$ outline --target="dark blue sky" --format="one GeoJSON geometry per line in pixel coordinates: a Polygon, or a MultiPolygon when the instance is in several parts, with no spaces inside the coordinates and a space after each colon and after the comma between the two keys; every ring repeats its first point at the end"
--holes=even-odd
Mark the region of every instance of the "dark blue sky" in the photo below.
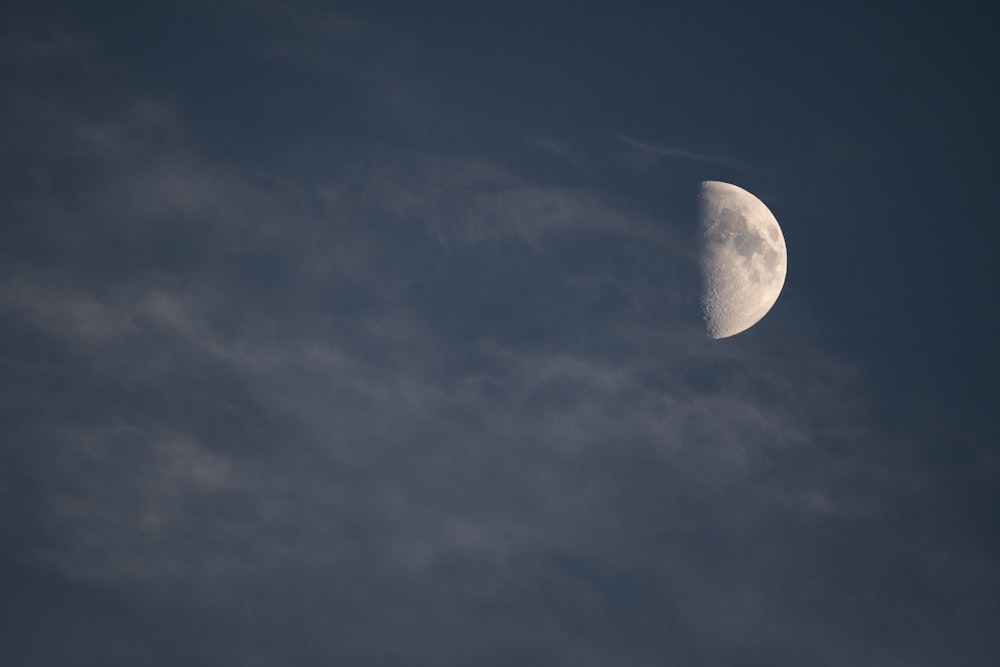
{"type": "Polygon", "coordinates": [[[984,4],[885,11],[866,5],[781,3],[298,3],[281,0],[220,0],[213,2],[7,2],[0,23],[0,190],[0,660],[3,664],[220,665],[995,665],[1000,658],[999,430],[993,418],[998,392],[994,181],[996,48],[984,4]],[[701,180],[729,181],[759,196],[779,219],[788,245],[788,281],[771,313],[731,340],[709,341],[699,320],[692,244],[696,191],[701,180]]]}

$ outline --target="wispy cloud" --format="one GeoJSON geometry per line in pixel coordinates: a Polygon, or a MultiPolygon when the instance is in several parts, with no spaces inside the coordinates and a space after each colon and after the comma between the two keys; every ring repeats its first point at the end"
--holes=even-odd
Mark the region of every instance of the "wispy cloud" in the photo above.
{"type": "MultiPolygon", "coordinates": [[[[631,664],[659,664],[668,642],[679,662],[711,654],[727,659],[765,646],[807,663],[817,642],[850,658],[866,651],[868,607],[930,619],[877,575],[904,570],[931,586],[969,566],[993,584],[974,547],[926,543],[907,511],[933,482],[912,472],[914,453],[892,448],[893,436],[871,418],[869,386],[858,364],[806,336],[801,311],[725,343],[707,340],[685,306],[692,298],[683,227],[666,212],[659,220],[610,190],[550,184],[489,159],[460,158],[384,148],[360,154],[346,169],[295,176],[244,169],[213,158],[184,136],[183,120],[166,104],[133,98],[99,111],[29,94],[10,115],[6,146],[31,165],[32,182],[5,198],[0,298],[5,446],[0,453],[0,483],[10,479],[29,529],[7,547],[21,559],[123,596],[154,588],[160,600],[176,601],[192,589],[211,590],[210,609],[232,610],[253,596],[268,626],[313,617],[324,629],[308,640],[323,643],[335,627],[338,655],[405,663],[408,650],[455,665],[518,648],[547,664],[620,664],[619,637],[603,634],[616,623],[629,628],[631,664]],[[426,637],[454,635],[442,660],[426,637]],[[283,603],[301,612],[289,621],[283,603]]],[[[646,157],[737,163],[617,137],[646,157]]]]}
{"type": "MultiPolygon", "coordinates": [[[[174,238],[195,253],[196,263],[177,269],[121,271],[113,283],[94,279],[98,267],[36,261],[4,282],[0,298],[7,320],[40,333],[51,347],[79,355],[78,375],[58,401],[113,385],[132,387],[132,401],[93,412],[86,428],[69,418],[55,443],[60,461],[81,461],[40,474],[59,478],[46,509],[46,557],[73,576],[102,578],[185,577],[200,572],[268,567],[277,564],[339,562],[344,567],[397,567],[431,576],[451,560],[472,558],[500,569],[562,549],[616,562],[628,556],[601,543],[603,529],[638,547],[645,539],[630,529],[643,493],[663,503],[698,503],[717,513],[723,488],[741,496],[749,514],[820,517],[852,513],[827,475],[842,467],[809,450],[824,423],[856,424],[862,441],[870,437],[849,398],[858,392],[853,379],[812,363],[799,369],[781,353],[709,345],[675,305],[686,285],[662,281],[661,266],[684,260],[670,243],[650,244],[651,222],[605,193],[533,184],[498,166],[414,154],[380,155],[345,178],[311,184],[303,191],[254,189],[251,175],[133,138],[126,143],[100,141],[98,154],[115,156],[86,189],[52,208],[30,209],[37,223],[59,227],[66,220],[94,220],[107,244],[131,238],[135,248],[191,220],[192,229],[174,238]],[[257,421],[259,456],[242,449],[235,432],[213,428],[211,413],[177,398],[215,386],[221,411],[257,421]],[[638,463],[662,474],[667,490],[619,487],[615,475],[638,463]],[[779,480],[768,470],[785,457],[813,459],[809,474],[779,480]],[[245,263],[261,256],[274,273],[268,282],[243,283],[245,263]],[[137,150],[144,159],[127,174],[114,165],[137,150]],[[237,530],[221,508],[230,504],[242,507],[237,530]],[[489,321],[494,308],[507,309],[502,322],[489,321]],[[253,537],[282,548],[257,550],[253,537]],[[715,364],[726,382],[704,375],[715,364]],[[610,298],[595,319],[591,305],[610,298]],[[368,534],[353,517],[380,528],[368,534]],[[628,257],[628,271],[621,271],[615,256],[628,257]],[[206,491],[205,479],[227,481],[206,491]],[[751,357],[764,371],[744,368],[751,357]]],[[[688,522],[672,509],[663,521],[688,522]]]]}
{"type": "Polygon", "coordinates": [[[525,136],[520,140],[525,144],[556,158],[579,169],[586,169],[592,167],[592,160],[581,151],[565,143],[549,137],[537,136],[525,136]]]}
{"type": "Polygon", "coordinates": [[[663,158],[713,163],[739,169],[745,168],[743,164],[738,160],[726,156],[712,155],[688,150],[683,148],[663,146],[639,140],[619,133],[614,135],[617,140],[630,148],[634,155],[649,161],[654,161],[663,158]]]}

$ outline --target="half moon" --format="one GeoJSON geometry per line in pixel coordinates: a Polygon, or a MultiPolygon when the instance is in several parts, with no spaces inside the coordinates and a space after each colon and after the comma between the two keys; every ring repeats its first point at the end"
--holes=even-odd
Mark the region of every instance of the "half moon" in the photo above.
{"type": "Polygon", "coordinates": [[[702,182],[699,194],[699,260],[701,272],[701,303],[707,334],[714,339],[730,337],[751,327],[767,314],[779,296],[785,280],[787,267],[786,247],[782,232],[773,214],[757,197],[737,186],[717,181],[702,182]]]}

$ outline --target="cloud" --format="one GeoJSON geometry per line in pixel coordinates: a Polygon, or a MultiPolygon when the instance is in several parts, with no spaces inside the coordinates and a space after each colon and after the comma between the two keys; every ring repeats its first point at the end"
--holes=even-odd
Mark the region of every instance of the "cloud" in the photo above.
{"type": "MultiPolygon", "coordinates": [[[[220,386],[220,397],[257,415],[268,456],[239,467],[275,500],[272,505],[249,502],[241,523],[286,545],[282,558],[324,562],[324,540],[282,537],[277,515],[295,527],[321,516],[319,534],[335,539],[356,512],[381,530],[363,544],[411,571],[429,571],[459,554],[503,562],[548,549],[597,549],[585,515],[601,527],[627,520],[628,495],[611,502],[602,495],[624,493],[603,467],[615,470],[617,456],[650,465],[694,495],[746,484],[760,474],[762,462],[810,447],[819,423],[861,423],[852,408],[853,380],[808,364],[811,380],[791,374],[787,353],[757,364],[770,370],[749,375],[743,367],[752,352],[710,347],[678,309],[684,284],[643,282],[666,277],[660,265],[682,260],[679,241],[610,195],[525,182],[505,168],[417,154],[382,155],[341,181],[316,182],[308,191],[254,189],[251,175],[149,145],[101,151],[102,155],[142,154],[141,166],[128,175],[113,167],[75,198],[61,202],[67,220],[99,216],[106,242],[129,237],[140,251],[164,229],[182,231],[187,220],[199,234],[180,233],[196,262],[180,270],[117,271],[115,281],[96,280],[85,263],[70,268],[38,261],[5,282],[0,301],[9,317],[43,334],[55,349],[75,349],[84,360],[67,394],[120,384],[132,387],[135,403],[90,415],[101,434],[124,417],[127,428],[145,433],[144,419],[232,459],[239,446],[225,430],[205,432],[213,418],[205,408],[184,415],[187,403],[170,397],[203,386],[220,386]],[[337,477],[352,469],[366,485],[346,484],[337,495],[338,510],[305,460],[337,477]],[[240,280],[245,262],[273,269],[271,284],[250,285],[240,280]],[[467,321],[479,302],[509,309],[502,322],[467,321]],[[761,398],[791,393],[811,399],[796,405],[771,404],[761,398]],[[293,461],[284,476],[271,477],[268,470],[286,454],[293,461]],[[486,494],[480,507],[461,508],[478,490],[486,494]],[[603,254],[607,251],[629,259],[628,272],[603,254]],[[508,288],[530,278],[534,293],[508,288]]],[[[771,482],[769,492],[753,492],[757,505],[795,514],[851,512],[822,478],[771,482]]],[[[185,574],[205,563],[189,550],[165,551],[152,572],[185,574]]],[[[115,474],[110,459],[102,459],[78,495],[113,487],[136,471],[115,474]]],[[[128,503],[114,522],[115,505],[99,500],[95,521],[143,530],[142,516],[128,503]]],[[[46,547],[54,563],[69,563],[57,550],[101,552],[98,546],[73,542],[94,531],[76,529],[46,547]]],[[[112,544],[102,556],[102,576],[139,576],[147,570],[116,562],[124,548],[112,544]]],[[[137,443],[159,454],[184,451],[137,443]]],[[[61,510],[46,520],[64,527],[61,510]]]]}
{"type": "Polygon", "coordinates": [[[55,23],[47,23],[22,20],[13,20],[0,35],[0,62],[17,62],[23,67],[28,64],[37,67],[43,67],[71,63],[90,62],[94,55],[94,45],[77,32],[55,23]]]}
{"type": "Polygon", "coordinates": [[[521,142],[530,147],[537,149],[540,153],[549,155],[580,170],[588,169],[593,167],[592,160],[579,150],[563,142],[545,136],[525,136],[521,138],[521,142]]]}
{"type": "Polygon", "coordinates": [[[630,148],[634,157],[645,162],[654,162],[662,158],[689,160],[713,163],[739,169],[745,168],[741,162],[732,158],[700,153],[676,147],[666,147],[638,140],[622,134],[615,134],[616,139],[630,148]]]}
{"type": "MultiPolygon", "coordinates": [[[[5,139],[31,166],[31,187],[9,192],[0,295],[5,441],[0,476],[20,492],[4,519],[24,526],[9,549],[49,576],[117,594],[138,606],[206,620],[206,654],[228,655],[237,608],[261,664],[285,663],[291,650],[269,632],[293,637],[306,662],[333,655],[345,663],[422,661],[427,664],[660,664],[665,654],[684,664],[843,662],[872,665],[869,628],[929,627],[939,602],[965,566],[994,585],[975,545],[932,543],[907,515],[935,484],[915,471],[914,456],[872,417],[870,387],[859,365],[810,335],[809,315],[793,300],[746,335],[723,343],[706,340],[688,308],[692,287],[683,221],[669,210],[656,219],[615,191],[549,182],[493,161],[383,148],[364,153],[346,167],[300,175],[234,166],[194,145],[170,104],[136,99],[95,112],[43,96],[25,96],[5,139]],[[892,576],[921,581],[933,601],[917,603],[892,576]]],[[[929,640],[886,652],[919,665],[929,640]]],[[[621,139],[652,155],[710,159],[621,139]]]]}
{"type": "Polygon", "coordinates": [[[231,494],[238,483],[234,478],[233,463],[228,457],[211,452],[187,435],[169,432],[149,433],[125,425],[69,430],[64,426],[48,432],[44,448],[45,507],[43,513],[48,540],[38,551],[39,555],[75,578],[113,580],[185,575],[195,571],[205,574],[230,573],[241,569],[241,559],[235,549],[222,551],[220,547],[241,530],[239,524],[223,522],[213,506],[219,498],[231,494]]]}

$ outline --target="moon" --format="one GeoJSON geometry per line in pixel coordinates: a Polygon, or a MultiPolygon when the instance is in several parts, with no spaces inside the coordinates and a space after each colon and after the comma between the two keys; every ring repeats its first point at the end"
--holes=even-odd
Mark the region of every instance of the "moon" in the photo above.
{"type": "Polygon", "coordinates": [[[699,195],[699,260],[701,275],[701,306],[707,334],[714,339],[726,338],[747,330],[767,314],[779,296],[785,281],[787,266],[786,246],[782,232],[773,214],[757,197],[737,186],[717,181],[706,181],[701,184],[699,195]]]}

